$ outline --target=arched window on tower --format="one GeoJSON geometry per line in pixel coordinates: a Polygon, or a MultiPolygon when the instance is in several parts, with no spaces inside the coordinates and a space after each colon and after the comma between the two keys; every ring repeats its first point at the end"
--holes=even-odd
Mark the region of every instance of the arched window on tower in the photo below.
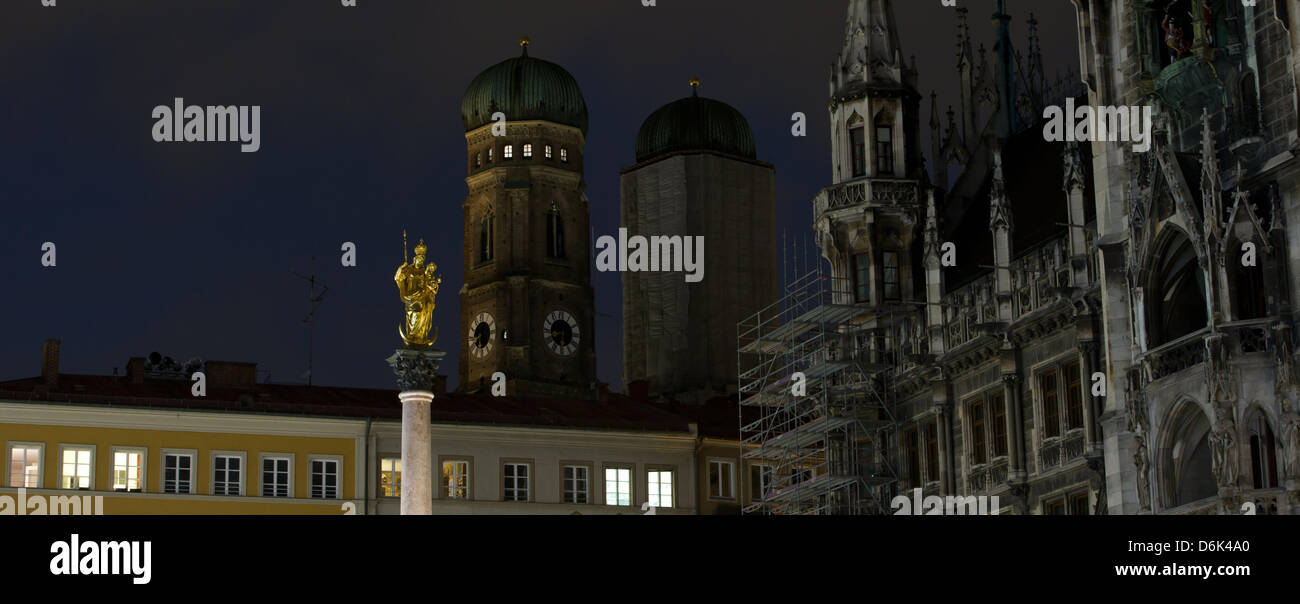
{"type": "Polygon", "coordinates": [[[1265,489],[1278,488],[1278,478],[1276,468],[1276,449],[1273,431],[1263,413],[1256,410],[1248,425],[1250,435],[1249,439],[1253,488],[1258,489],[1265,489]]]}
{"type": "Polygon", "coordinates": [[[493,260],[494,226],[494,215],[490,213],[482,219],[480,227],[479,248],[479,263],[485,263],[493,260]]]}
{"type": "Polygon", "coordinates": [[[877,116],[875,123],[875,141],[876,171],[877,175],[893,175],[894,169],[893,129],[889,116],[885,111],[877,116]]]}
{"type": "Polygon", "coordinates": [[[856,178],[865,175],[865,135],[864,128],[860,125],[850,128],[850,147],[852,176],[856,178]]]}
{"type": "Polygon", "coordinates": [[[508,160],[513,158],[513,145],[505,145],[503,149],[503,158],[508,160]]]}
{"type": "Polygon", "coordinates": [[[547,214],[547,251],[548,257],[555,258],[565,258],[564,233],[563,219],[557,206],[553,203],[547,214]]]}
{"type": "Polygon", "coordinates": [[[1149,347],[1155,347],[1206,327],[1207,321],[1204,276],[1200,268],[1197,255],[1189,239],[1180,232],[1168,237],[1154,268],[1151,291],[1147,294],[1148,305],[1149,347]]]}

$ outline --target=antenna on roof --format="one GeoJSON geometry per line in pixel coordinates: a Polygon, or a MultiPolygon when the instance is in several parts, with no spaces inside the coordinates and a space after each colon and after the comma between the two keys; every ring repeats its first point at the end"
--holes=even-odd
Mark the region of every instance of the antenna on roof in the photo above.
{"type": "Polygon", "coordinates": [[[314,315],[328,290],[328,286],[318,281],[315,274],[315,259],[314,255],[311,259],[312,271],[312,276],[304,276],[292,270],[288,271],[295,276],[309,282],[309,312],[303,320],[308,326],[308,368],[306,373],[307,385],[311,386],[312,380],[314,337],[314,315]]]}

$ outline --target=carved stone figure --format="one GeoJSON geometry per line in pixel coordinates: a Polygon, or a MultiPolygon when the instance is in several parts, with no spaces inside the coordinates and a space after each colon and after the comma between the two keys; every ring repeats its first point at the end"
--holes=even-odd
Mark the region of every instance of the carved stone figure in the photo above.
{"type": "Polygon", "coordinates": [[[1137,446],[1137,451],[1134,456],[1134,462],[1136,470],[1137,487],[1140,510],[1140,512],[1146,512],[1150,511],[1150,483],[1148,453],[1143,437],[1136,438],[1137,446]]]}
{"type": "Polygon", "coordinates": [[[1282,403],[1281,428],[1281,438],[1283,446],[1285,465],[1285,475],[1292,479],[1300,479],[1300,414],[1296,414],[1294,402],[1284,399],[1282,403]]]}
{"type": "Polygon", "coordinates": [[[1220,406],[1216,408],[1216,422],[1210,437],[1212,456],[1213,471],[1216,477],[1220,488],[1228,488],[1236,486],[1237,482],[1238,469],[1236,443],[1236,427],[1230,408],[1220,406]]]}

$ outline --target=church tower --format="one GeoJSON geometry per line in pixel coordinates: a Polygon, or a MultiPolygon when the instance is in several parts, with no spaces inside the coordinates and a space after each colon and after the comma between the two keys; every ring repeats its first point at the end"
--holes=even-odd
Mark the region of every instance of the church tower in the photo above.
{"type": "Polygon", "coordinates": [[[700,402],[736,391],[738,365],[735,351],[736,323],[775,302],[778,296],[774,166],[758,160],[752,130],[742,114],[726,103],[698,95],[699,80],[692,80],[692,94],[656,109],[642,124],[636,140],[636,164],[621,172],[621,220],[630,237],[698,237],[704,239],[703,278],[694,284],[686,281],[681,272],[623,272],[624,379],[628,383],[644,381],[651,396],[670,396],[680,402],[700,402]]]}
{"type": "Polygon", "coordinates": [[[913,280],[914,243],[919,248],[918,234],[924,218],[919,194],[923,171],[919,140],[919,94],[916,89],[916,70],[904,63],[891,0],[851,0],[847,11],[845,38],[840,53],[832,65],[829,83],[830,103],[832,185],[823,190],[814,201],[814,224],[820,249],[830,264],[839,302],[877,306],[913,302],[920,283],[913,280]]]}
{"type": "Polygon", "coordinates": [[[528,56],[528,38],[523,38],[521,55],[489,67],[472,81],[463,97],[462,116],[467,146],[467,196],[464,203],[464,238],[465,286],[460,290],[463,333],[459,366],[461,392],[488,392],[496,372],[504,372],[508,394],[559,397],[589,397],[595,384],[594,309],[590,275],[589,210],[582,170],[589,115],[577,81],[561,66],[528,56]]]}

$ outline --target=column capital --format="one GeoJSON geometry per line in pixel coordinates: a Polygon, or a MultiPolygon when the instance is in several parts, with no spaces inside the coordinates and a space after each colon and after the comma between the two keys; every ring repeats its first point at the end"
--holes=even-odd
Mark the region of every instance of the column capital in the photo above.
{"type": "Polygon", "coordinates": [[[397,377],[397,383],[402,392],[429,392],[431,401],[436,382],[439,363],[446,354],[444,351],[431,349],[421,350],[406,348],[396,350],[387,360],[397,377]]]}

